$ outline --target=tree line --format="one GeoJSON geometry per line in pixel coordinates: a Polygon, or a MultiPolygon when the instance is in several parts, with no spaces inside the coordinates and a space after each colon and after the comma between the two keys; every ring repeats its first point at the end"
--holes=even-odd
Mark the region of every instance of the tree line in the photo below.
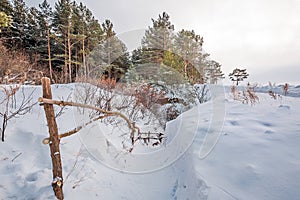
{"type": "MultiPolygon", "coordinates": [[[[28,7],[23,0],[0,0],[0,12],[1,16],[0,30],[0,48],[7,53],[0,56],[0,76],[3,82],[5,76],[16,76],[16,74],[30,70],[38,71],[45,76],[49,76],[53,83],[70,83],[84,76],[84,78],[102,76],[119,80],[127,74],[132,74],[137,66],[143,65],[151,70],[151,66],[163,65],[175,70],[181,74],[189,81],[193,83],[216,83],[220,79],[224,78],[221,68],[221,64],[211,59],[208,54],[203,51],[203,37],[191,30],[182,30],[176,33],[173,25],[170,20],[170,16],[165,12],[159,15],[157,19],[152,19],[152,25],[147,28],[141,42],[141,47],[129,52],[124,44],[117,36],[112,22],[108,19],[101,23],[97,20],[89,8],[82,3],[68,0],[58,0],[53,7],[45,0],[36,7],[28,7]],[[21,54],[29,67],[18,67],[8,63],[12,61],[21,54]]],[[[17,63],[14,65],[23,65],[17,63]]]]}

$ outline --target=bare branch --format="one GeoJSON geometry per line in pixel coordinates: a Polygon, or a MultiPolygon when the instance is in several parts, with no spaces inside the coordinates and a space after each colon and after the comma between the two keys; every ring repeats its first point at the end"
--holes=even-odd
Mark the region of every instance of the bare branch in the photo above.
{"type": "Polygon", "coordinates": [[[7,127],[8,121],[12,119],[12,118],[16,118],[20,116],[24,115],[29,112],[36,103],[31,103],[33,96],[34,90],[27,96],[25,93],[24,88],[22,88],[22,94],[21,100],[19,105],[17,105],[17,99],[16,94],[19,90],[21,87],[21,85],[17,84],[13,85],[10,85],[5,87],[1,87],[4,94],[4,100],[0,102],[0,106],[1,105],[5,106],[3,112],[0,112],[0,116],[2,119],[2,127],[0,128],[2,141],[4,142],[4,139],[5,131],[7,127]]]}
{"type": "MultiPolygon", "coordinates": [[[[40,97],[38,100],[41,103],[48,104],[52,104],[62,106],[72,106],[77,107],[90,109],[95,110],[108,116],[117,116],[125,120],[128,126],[131,130],[131,134],[130,136],[132,140],[132,145],[134,142],[134,134],[136,130],[136,128],[133,122],[132,122],[123,114],[119,112],[113,111],[108,111],[97,107],[92,105],[83,104],[74,102],[62,101],[53,100],[40,97]]],[[[71,134],[70,135],[74,134],[74,129],[71,134]]],[[[75,133],[78,132],[77,130],[75,133]]],[[[82,128],[81,126],[80,130],[82,128]]]]}
{"type": "MultiPolygon", "coordinates": [[[[59,139],[70,136],[80,131],[80,130],[93,122],[97,121],[98,120],[102,119],[106,117],[108,117],[111,115],[103,115],[105,116],[100,116],[91,120],[83,125],[77,127],[73,129],[72,130],[58,135],[59,137],[59,139]]],[[[43,139],[43,144],[49,144],[50,141],[50,137],[43,139]]]]}

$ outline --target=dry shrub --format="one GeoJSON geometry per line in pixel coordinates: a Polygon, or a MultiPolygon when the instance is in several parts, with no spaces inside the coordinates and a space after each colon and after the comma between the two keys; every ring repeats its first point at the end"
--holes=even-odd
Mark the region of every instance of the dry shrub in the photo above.
{"type": "Polygon", "coordinates": [[[289,85],[288,83],[285,83],[282,88],[284,96],[285,94],[285,97],[288,93],[289,85]]]}
{"type": "Polygon", "coordinates": [[[275,100],[280,99],[282,98],[280,94],[277,94],[271,90],[269,90],[268,93],[271,97],[272,98],[275,100]]]}
{"type": "Polygon", "coordinates": [[[165,103],[163,101],[165,95],[165,91],[161,90],[160,89],[149,84],[142,84],[138,86],[137,85],[134,95],[136,99],[136,104],[139,105],[143,105],[145,108],[150,109],[155,104],[161,104],[165,103]]]}
{"type": "Polygon", "coordinates": [[[259,98],[256,93],[255,90],[255,89],[257,86],[257,84],[252,85],[249,83],[248,82],[246,89],[242,91],[239,91],[237,87],[233,85],[231,88],[231,93],[233,97],[234,100],[240,101],[244,104],[249,104],[254,105],[259,102],[259,98]]]}
{"type": "Polygon", "coordinates": [[[231,93],[234,100],[239,100],[240,98],[240,92],[239,92],[237,87],[234,85],[232,85],[231,88],[231,93]]]}
{"type": "Polygon", "coordinates": [[[247,103],[245,104],[251,103],[251,105],[253,105],[259,102],[259,98],[255,92],[255,88],[257,87],[257,84],[253,85],[253,86],[248,83],[247,86],[246,91],[243,91],[243,96],[244,100],[243,103],[247,103]]]}
{"type": "Polygon", "coordinates": [[[33,58],[30,58],[27,54],[22,51],[14,51],[8,50],[0,41],[0,83],[8,84],[13,83],[23,83],[28,82],[26,83],[34,84],[38,83],[42,76],[43,76],[43,72],[42,71],[37,69],[36,66],[37,67],[38,56],[33,56],[33,58]]]}
{"type": "Polygon", "coordinates": [[[98,92],[97,93],[97,103],[96,101],[97,106],[105,110],[111,111],[112,109],[112,102],[113,98],[116,96],[116,91],[115,91],[117,83],[116,84],[116,79],[112,78],[102,78],[98,80],[97,84],[97,88],[99,88],[98,92]]]}
{"type": "Polygon", "coordinates": [[[209,94],[209,90],[207,86],[207,85],[202,84],[202,85],[197,84],[194,86],[196,97],[198,100],[200,104],[207,102],[210,98],[209,94]]]}
{"type": "Polygon", "coordinates": [[[3,143],[4,141],[4,137],[8,122],[13,118],[17,118],[20,116],[22,116],[31,111],[32,107],[37,103],[32,103],[33,96],[34,90],[28,95],[25,93],[24,88],[21,89],[21,85],[17,84],[12,84],[14,85],[10,85],[2,86],[0,89],[0,95],[1,99],[0,104],[0,120],[2,119],[0,130],[1,134],[1,139],[3,143]],[[21,96],[17,97],[17,93],[20,91],[22,93],[21,96]]]}
{"type": "Polygon", "coordinates": [[[180,114],[180,110],[178,110],[177,106],[174,104],[172,104],[166,108],[166,120],[169,121],[176,119],[180,114]]]}
{"type": "MultiPolygon", "coordinates": [[[[269,88],[270,88],[268,92],[268,93],[272,99],[277,100],[277,99],[281,99],[282,98],[281,95],[274,92],[273,89],[273,88],[277,87],[276,86],[275,82],[273,85],[269,80],[269,88]]],[[[288,90],[288,87],[287,88],[288,90]]]]}

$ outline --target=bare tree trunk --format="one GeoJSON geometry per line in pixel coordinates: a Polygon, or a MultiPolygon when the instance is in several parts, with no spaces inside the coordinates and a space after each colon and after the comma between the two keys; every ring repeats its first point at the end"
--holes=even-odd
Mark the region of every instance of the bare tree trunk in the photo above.
{"type": "Polygon", "coordinates": [[[185,63],[184,66],[184,77],[187,78],[188,78],[187,75],[187,70],[188,62],[187,61],[183,62],[185,63]]]}
{"type": "MultiPolygon", "coordinates": [[[[53,176],[52,187],[54,192],[57,199],[62,200],[63,198],[63,193],[62,188],[63,184],[62,169],[62,165],[61,160],[60,151],[59,147],[60,141],[58,134],[58,130],[55,118],[54,109],[52,104],[44,104],[44,108],[46,116],[49,132],[50,140],[49,144],[50,148],[52,163],[52,168],[53,176]]],[[[42,82],[43,94],[43,98],[47,98],[52,99],[52,94],[50,84],[50,79],[45,77],[40,81],[42,82]]]]}
{"type": "Polygon", "coordinates": [[[71,28],[70,25],[71,27],[70,20],[69,18],[68,20],[68,32],[67,39],[68,45],[67,43],[68,47],[68,60],[69,76],[69,81],[71,84],[72,80],[72,61],[71,63],[72,59],[71,61],[72,57],[71,59],[72,54],[71,49],[71,40],[70,36],[71,38],[70,29],[71,28]]]}
{"type": "Polygon", "coordinates": [[[67,42],[65,38],[64,40],[64,64],[62,77],[63,83],[67,83],[68,81],[68,67],[67,52],[67,42]]]}
{"type": "Polygon", "coordinates": [[[108,66],[107,68],[108,72],[108,78],[112,78],[111,75],[111,69],[112,71],[111,67],[111,63],[112,65],[111,60],[111,52],[112,54],[111,45],[111,39],[110,36],[107,40],[108,46],[107,57],[108,55],[108,62],[107,60],[108,64],[107,62],[108,66]]]}
{"type": "MultiPolygon", "coordinates": [[[[50,38],[50,33],[49,26],[47,30],[48,48],[48,59],[49,65],[50,77],[51,81],[53,81],[53,77],[52,66],[51,57],[51,53],[50,38]]],[[[48,24],[47,25],[48,27],[48,24]]]]}

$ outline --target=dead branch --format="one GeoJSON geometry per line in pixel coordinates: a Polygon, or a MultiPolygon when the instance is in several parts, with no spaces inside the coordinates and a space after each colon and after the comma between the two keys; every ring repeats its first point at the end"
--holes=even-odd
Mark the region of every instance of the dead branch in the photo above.
{"type": "MultiPolygon", "coordinates": [[[[100,116],[91,120],[83,125],[77,127],[73,129],[72,130],[58,135],[59,139],[70,136],[78,132],[83,128],[94,122],[98,120],[103,119],[106,117],[108,117],[111,115],[103,115],[105,116],[100,116]]],[[[50,137],[48,137],[42,140],[43,144],[49,144],[50,140],[50,137]]]]}
{"type": "MultiPolygon", "coordinates": [[[[65,109],[65,107],[60,107],[60,110],[55,114],[55,118],[57,118],[63,114],[65,112],[63,112],[65,109]]],[[[67,98],[67,100],[69,100],[71,96],[71,93],[70,93],[67,98]]]]}
{"type": "MultiPolygon", "coordinates": [[[[136,130],[136,128],[133,122],[132,122],[123,114],[119,112],[113,111],[108,111],[92,105],[83,104],[74,102],[63,101],[59,101],[45,98],[40,97],[38,100],[40,103],[47,104],[52,104],[60,106],[70,106],[83,108],[95,110],[101,113],[105,114],[109,116],[117,116],[125,120],[128,126],[132,131],[131,132],[131,139],[135,138],[134,137],[134,134],[136,130]]],[[[80,130],[82,128],[81,126],[80,130]]],[[[131,141],[134,142],[134,140],[131,141]]],[[[76,132],[78,132],[77,130],[76,132]]]]}
{"type": "Polygon", "coordinates": [[[22,153],[21,151],[19,154],[14,157],[11,161],[14,162],[14,160],[16,160],[20,155],[21,157],[22,153]]]}

